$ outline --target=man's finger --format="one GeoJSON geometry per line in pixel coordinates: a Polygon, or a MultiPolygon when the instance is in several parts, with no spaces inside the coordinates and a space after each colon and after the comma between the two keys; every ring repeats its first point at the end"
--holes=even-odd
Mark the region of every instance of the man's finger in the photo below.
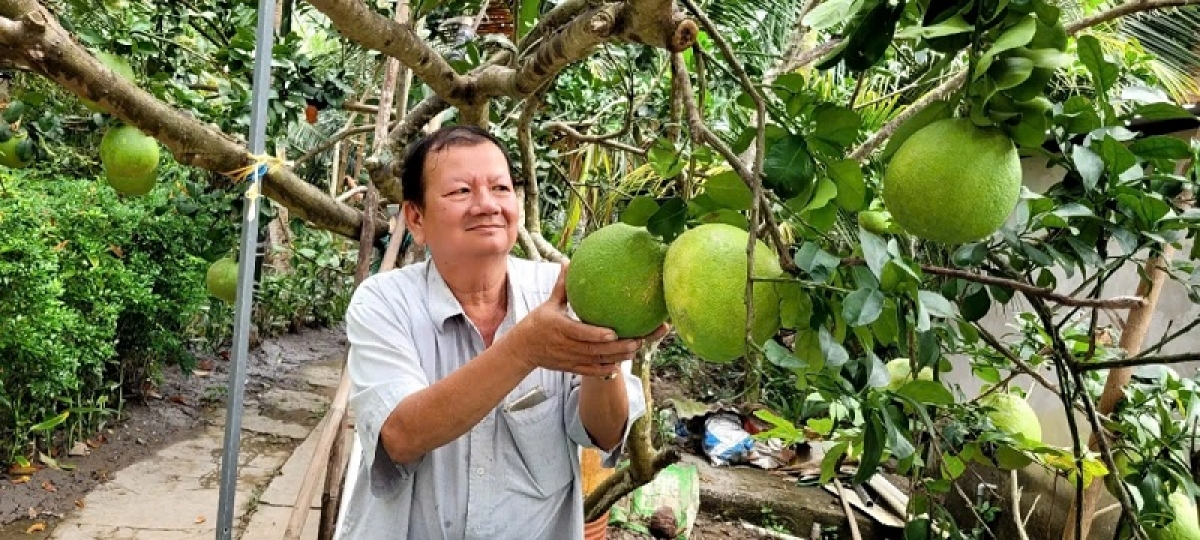
{"type": "Polygon", "coordinates": [[[599,326],[591,325],[572,320],[568,320],[564,325],[563,332],[566,337],[575,341],[590,343],[611,343],[618,339],[616,334],[613,330],[599,326]]]}
{"type": "Polygon", "coordinates": [[[566,277],[569,265],[569,261],[561,263],[560,272],[554,286],[550,297],[548,301],[552,302],[557,306],[563,307],[567,306],[566,281],[566,277]]]}

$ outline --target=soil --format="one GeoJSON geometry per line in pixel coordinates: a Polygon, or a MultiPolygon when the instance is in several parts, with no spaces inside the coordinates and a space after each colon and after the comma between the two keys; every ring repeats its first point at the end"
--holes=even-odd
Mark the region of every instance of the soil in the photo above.
{"type": "MultiPolygon", "coordinates": [[[[197,435],[215,414],[223,419],[231,364],[228,349],[222,349],[218,354],[198,356],[198,367],[193,373],[183,373],[176,369],[164,370],[161,382],[144,396],[127,402],[120,416],[88,441],[91,452],[85,456],[56,456],[55,460],[71,470],[45,467],[28,476],[13,475],[0,469],[0,539],[30,539],[44,537],[65,514],[83,503],[84,496],[119,470],[133,463],[150,458],[159,450],[171,444],[197,435]],[[26,534],[40,523],[47,525],[42,534],[26,534]]],[[[246,401],[251,401],[270,388],[298,390],[304,383],[288,376],[296,368],[314,357],[337,352],[345,346],[341,327],[329,329],[313,329],[265,340],[251,350],[247,358],[246,401]]]]}
{"type": "MultiPolygon", "coordinates": [[[[689,540],[706,540],[727,539],[750,540],[778,540],[779,536],[771,536],[754,531],[737,523],[719,520],[701,513],[694,524],[689,540]]],[[[622,528],[610,526],[607,531],[607,540],[645,540],[653,538],[649,535],[631,531],[622,528]]]]}

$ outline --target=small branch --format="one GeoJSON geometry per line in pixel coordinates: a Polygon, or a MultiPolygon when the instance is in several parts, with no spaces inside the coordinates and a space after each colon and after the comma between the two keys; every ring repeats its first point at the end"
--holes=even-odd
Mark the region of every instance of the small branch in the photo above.
{"type": "MultiPolygon", "coordinates": [[[[530,234],[526,228],[526,234],[528,234],[533,242],[537,252],[545,259],[554,262],[566,262],[567,258],[554,246],[547,240],[539,234],[537,235],[530,234]]],[[[518,231],[524,229],[524,224],[520,224],[518,231]]]]}
{"type": "MultiPolygon", "coordinates": [[[[1049,300],[1061,305],[1107,309],[1134,309],[1142,306],[1146,301],[1142,296],[1121,296],[1108,299],[1078,298],[1058,293],[1052,289],[1039,287],[1020,281],[978,274],[968,271],[922,264],[920,269],[927,273],[958,278],[979,283],[1003,287],[1049,300]]],[[[846,258],[841,260],[843,265],[865,264],[864,259],[854,258],[846,258]]]]}
{"type": "Polygon", "coordinates": [[[1168,344],[1194,328],[1200,324],[1200,318],[1196,318],[1178,330],[1165,337],[1153,346],[1146,349],[1134,356],[1134,358],[1141,358],[1152,354],[1160,350],[1168,344]]]}
{"type": "Polygon", "coordinates": [[[467,78],[458,74],[443,57],[419,36],[411,24],[401,24],[378,13],[361,0],[308,0],[310,4],[327,16],[333,25],[346,37],[364,47],[381,52],[402,62],[410,69],[438,95],[450,102],[457,105],[466,103],[471,95],[467,78]]]}
{"type": "Polygon", "coordinates": [[[571,138],[580,142],[598,144],[632,153],[641,156],[646,156],[647,150],[616,141],[610,139],[615,135],[614,134],[594,135],[588,135],[582,134],[563,122],[555,121],[544,124],[544,128],[548,131],[557,131],[562,133],[571,138]]]}
{"type": "Polygon", "coordinates": [[[1068,34],[1073,34],[1083,29],[1101,24],[1114,19],[1140,12],[1166,8],[1193,5],[1200,5],[1200,0],[1133,0],[1103,12],[1068,23],[1064,27],[1068,34]]]}
{"type": "MultiPolygon", "coordinates": [[[[1029,376],[1040,385],[1061,398],[1062,394],[1060,388],[1048,380],[1033,367],[1016,355],[1010,348],[1005,345],[993,334],[979,323],[973,324],[983,340],[1007,359],[1017,368],[1012,376],[984,392],[975,398],[977,400],[988,394],[993,392],[1002,387],[1018,374],[1024,374],[1029,376]]],[[[1073,407],[1081,413],[1086,413],[1085,407],[1077,403],[1073,407]]]]}
{"type": "Polygon", "coordinates": [[[347,138],[357,135],[370,132],[376,129],[376,125],[363,125],[344,130],[333,135],[320,144],[294,160],[292,166],[297,167],[310,160],[333,147],[337,143],[347,138]]]}
{"type": "Polygon", "coordinates": [[[392,152],[399,155],[410,140],[435,117],[450,107],[450,103],[435,94],[426,98],[411,109],[388,135],[389,142],[392,152]]]}
{"type": "Polygon", "coordinates": [[[1086,372],[1108,369],[1125,368],[1149,365],[1167,365],[1200,360],[1200,352],[1185,353],[1166,355],[1137,356],[1132,358],[1100,362],[1078,363],[1072,366],[1075,371],[1086,372]]]}
{"type": "MultiPolygon", "coordinates": [[[[687,109],[688,122],[693,138],[710,146],[720,154],[751,189],[755,183],[752,173],[725,142],[720,139],[705,123],[699,112],[689,78],[682,59],[680,55],[674,53],[671,57],[674,83],[680,85],[681,98],[687,109]]],[[[789,248],[782,240],[772,213],[766,208],[763,217],[784,271],[795,272],[798,268],[792,259],[789,248]]]]}
{"type": "MultiPolygon", "coordinates": [[[[585,499],[585,508],[592,509],[585,514],[585,522],[593,521],[603,515],[603,510],[596,513],[595,509],[608,509],[622,498],[648,482],[640,482],[634,478],[630,468],[626,467],[619,470],[600,483],[585,499]]],[[[656,470],[661,470],[679,461],[682,457],[674,447],[662,450],[655,455],[652,461],[652,467],[656,470]]]]}
{"type": "Polygon", "coordinates": [[[966,79],[967,74],[965,70],[956,74],[907,107],[850,153],[850,158],[861,161],[865,160],[879,146],[891,137],[902,124],[934,103],[947,97],[959,88],[966,79]]]}
{"type": "Polygon", "coordinates": [[[522,249],[530,260],[536,261],[540,261],[544,260],[536,244],[532,238],[530,232],[524,227],[518,227],[518,242],[522,249]]]}

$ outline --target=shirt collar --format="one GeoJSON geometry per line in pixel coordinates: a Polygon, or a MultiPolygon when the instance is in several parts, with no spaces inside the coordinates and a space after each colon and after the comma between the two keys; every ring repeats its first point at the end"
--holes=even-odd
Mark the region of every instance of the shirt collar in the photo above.
{"type": "MultiPolygon", "coordinates": [[[[444,331],[445,322],[451,318],[460,315],[466,316],[460,303],[449,288],[441,275],[431,257],[428,263],[426,274],[426,283],[428,294],[428,310],[439,332],[444,331]]],[[[510,326],[514,323],[513,316],[516,312],[514,288],[514,278],[513,257],[509,256],[506,262],[507,266],[506,285],[508,297],[508,312],[501,326],[510,326]]]]}

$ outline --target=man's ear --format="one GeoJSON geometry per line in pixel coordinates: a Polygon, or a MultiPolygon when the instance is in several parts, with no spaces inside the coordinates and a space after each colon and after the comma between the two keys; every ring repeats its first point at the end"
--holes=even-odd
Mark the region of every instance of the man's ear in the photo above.
{"type": "Polygon", "coordinates": [[[419,245],[424,245],[425,241],[423,224],[424,224],[422,209],[417,204],[412,201],[404,201],[402,206],[403,210],[405,224],[407,228],[412,235],[415,243],[419,245]]]}

